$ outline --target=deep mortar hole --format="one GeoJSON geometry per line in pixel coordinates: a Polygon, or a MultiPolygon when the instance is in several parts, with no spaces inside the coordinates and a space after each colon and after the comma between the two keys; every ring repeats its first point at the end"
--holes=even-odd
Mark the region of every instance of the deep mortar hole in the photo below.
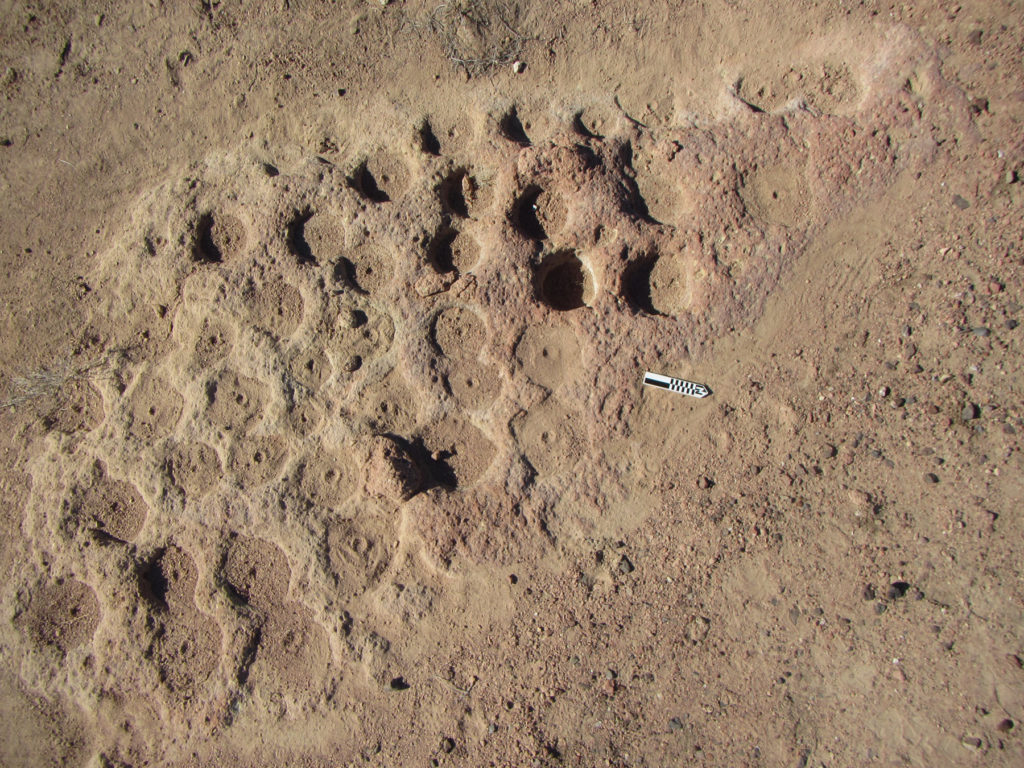
{"type": "Polygon", "coordinates": [[[424,120],[420,128],[419,133],[422,151],[427,154],[435,156],[440,155],[441,149],[440,143],[433,130],[432,126],[428,120],[424,120]]]}
{"type": "Polygon", "coordinates": [[[199,220],[196,228],[193,249],[193,260],[202,263],[219,263],[223,261],[223,255],[213,239],[214,218],[212,213],[205,213],[199,220]]]}
{"type": "Polygon", "coordinates": [[[523,146],[529,146],[531,142],[515,107],[513,107],[500,119],[499,126],[500,130],[503,136],[507,139],[523,146]]]}
{"type": "Polygon", "coordinates": [[[649,255],[640,258],[627,267],[623,275],[621,287],[621,294],[634,309],[653,315],[662,314],[654,308],[651,293],[651,274],[657,260],[657,255],[649,255]]]}
{"type": "Polygon", "coordinates": [[[382,190],[377,180],[369,169],[366,162],[357,167],[353,174],[348,180],[350,186],[365,198],[373,202],[378,203],[388,202],[390,198],[386,192],[382,190]]]}
{"type": "Polygon", "coordinates": [[[469,216],[468,206],[463,189],[464,180],[468,177],[468,171],[464,169],[459,169],[450,174],[442,183],[440,189],[440,199],[444,211],[455,215],[461,218],[465,218],[469,216]]]}
{"type": "Polygon", "coordinates": [[[311,248],[305,238],[305,225],[313,216],[313,212],[307,209],[302,211],[296,211],[288,227],[288,244],[289,248],[299,264],[316,264],[316,259],[311,248]]]}
{"type": "Polygon", "coordinates": [[[603,136],[595,132],[584,123],[583,116],[583,112],[579,111],[574,116],[571,124],[574,131],[585,138],[594,139],[601,139],[603,136]]]}
{"type": "Polygon", "coordinates": [[[333,276],[335,282],[341,283],[351,287],[360,293],[365,294],[369,293],[358,281],[356,265],[349,258],[345,257],[341,257],[335,265],[333,276]]]}
{"type": "Polygon", "coordinates": [[[156,607],[166,609],[167,605],[166,598],[170,585],[162,567],[161,560],[166,550],[160,549],[150,559],[140,565],[137,572],[139,581],[139,587],[141,595],[156,607]]]}
{"type": "Polygon", "coordinates": [[[545,240],[548,236],[538,214],[538,200],[544,191],[541,187],[534,185],[527,188],[520,198],[515,210],[514,219],[519,229],[526,237],[536,240],[545,240]]]}
{"type": "Polygon", "coordinates": [[[423,490],[438,487],[444,490],[453,490],[459,487],[458,478],[448,460],[453,456],[455,452],[443,451],[433,452],[427,448],[421,436],[417,436],[409,440],[393,434],[387,435],[401,445],[412,459],[423,472],[424,476],[423,490]]]}
{"type": "Polygon", "coordinates": [[[592,297],[592,287],[590,283],[588,269],[573,251],[562,251],[549,255],[542,263],[537,274],[537,290],[539,299],[552,308],[561,311],[570,311],[587,305],[592,297]]]}
{"type": "Polygon", "coordinates": [[[459,232],[449,227],[441,227],[431,240],[427,250],[428,261],[438,273],[443,274],[454,272],[456,268],[452,246],[459,232]]]}

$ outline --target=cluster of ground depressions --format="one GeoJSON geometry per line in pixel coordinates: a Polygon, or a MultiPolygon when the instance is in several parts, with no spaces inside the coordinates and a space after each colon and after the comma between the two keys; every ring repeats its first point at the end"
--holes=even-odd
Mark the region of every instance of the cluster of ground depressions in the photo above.
{"type": "MultiPolygon", "coordinates": [[[[104,361],[97,374],[68,388],[68,402],[50,417],[48,450],[36,457],[25,526],[42,553],[59,553],[67,568],[33,583],[16,619],[26,638],[64,654],[88,647],[86,669],[68,667],[59,674],[120,690],[127,674],[142,696],[185,701],[227,723],[252,696],[279,697],[293,706],[314,707],[335,695],[335,660],[349,653],[373,665],[387,641],[351,628],[383,605],[414,618],[429,607],[430,594],[388,579],[400,558],[414,550],[428,567],[444,570],[458,557],[501,562],[512,557],[522,536],[545,537],[545,512],[556,500],[597,494],[592,476],[615,476],[601,449],[608,439],[627,436],[645,368],[682,376],[704,342],[753,321],[786,268],[826,219],[889,184],[898,167],[888,133],[914,118],[902,92],[851,117],[798,109],[775,115],[743,107],[724,123],[651,132],[613,110],[596,119],[589,111],[540,132],[510,109],[447,127],[423,121],[356,154],[326,157],[254,147],[218,156],[145,194],[88,279],[92,316],[81,357],[104,361]]],[[[380,684],[399,690],[405,682],[394,670],[379,667],[380,684]]]]}

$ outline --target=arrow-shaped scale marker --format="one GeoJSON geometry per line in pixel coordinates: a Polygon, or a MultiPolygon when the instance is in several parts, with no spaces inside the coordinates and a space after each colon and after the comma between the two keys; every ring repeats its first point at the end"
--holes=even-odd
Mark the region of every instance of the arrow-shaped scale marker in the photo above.
{"type": "Polygon", "coordinates": [[[710,390],[704,385],[682,379],[671,377],[649,372],[645,372],[643,381],[644,385],[656,387],[679,393],[697,398],[702,398],[706,397],[710,394],[710,390]]]}

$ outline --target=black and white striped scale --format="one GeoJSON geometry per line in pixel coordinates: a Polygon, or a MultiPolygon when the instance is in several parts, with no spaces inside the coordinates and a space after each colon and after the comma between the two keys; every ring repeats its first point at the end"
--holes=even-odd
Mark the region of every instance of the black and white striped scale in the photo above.
{"type": "Polygon", "coordinates": [[[644,385],[656,387],[697,398],[702,398],[706,397],[710,394],[710,390],[704,385],[682,379],[662,375],[649,372],[645,372],[643,382],[644,385]]]}

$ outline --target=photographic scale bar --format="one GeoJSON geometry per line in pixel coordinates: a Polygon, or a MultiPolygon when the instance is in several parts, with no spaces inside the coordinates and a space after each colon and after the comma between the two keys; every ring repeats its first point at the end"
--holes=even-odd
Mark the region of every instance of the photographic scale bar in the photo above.
{"type": "Polygon", "coordinates": [[[682,379],[671,377],[649,372],[645,372],[643,382],[644,385],[656,387],[697,398],[702,398],[706,397],[710,394],[710,390],[704,385],[682,379]]]}

